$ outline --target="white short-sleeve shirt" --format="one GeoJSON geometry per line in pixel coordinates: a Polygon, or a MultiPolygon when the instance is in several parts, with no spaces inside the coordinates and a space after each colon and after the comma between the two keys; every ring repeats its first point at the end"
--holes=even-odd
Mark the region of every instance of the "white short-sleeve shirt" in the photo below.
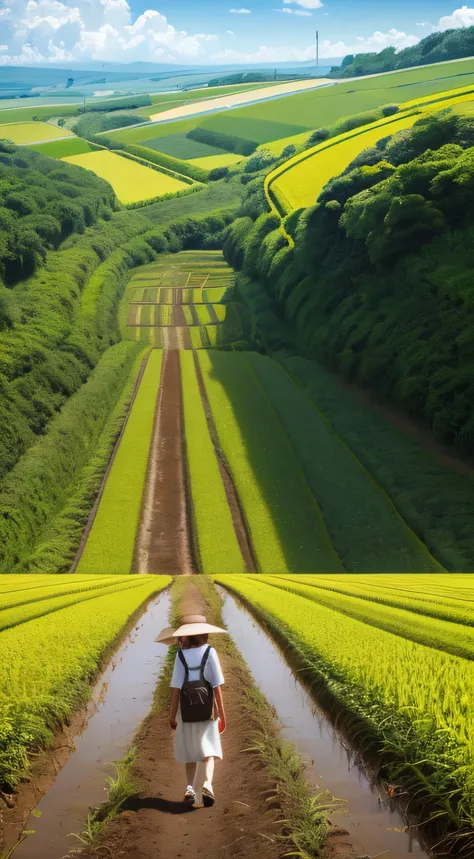
{"type": "MultiPolygon", "coordinates": [[[[204,670],[204,678],[215,688],[224,684],[224,678],[217,653],[212,646],[204,670]]],[[[200,647],[187,649],[181,651],[188,666],[189,674],[189,680],[193,681],[199,679],[200,666],[205,652],[209,645],[205,644],[200,647]]],[[[177,653],[175,661],[171,683],[171,688],[181,689],[184,683],[185,677],[185,670],[177,653]]]]}

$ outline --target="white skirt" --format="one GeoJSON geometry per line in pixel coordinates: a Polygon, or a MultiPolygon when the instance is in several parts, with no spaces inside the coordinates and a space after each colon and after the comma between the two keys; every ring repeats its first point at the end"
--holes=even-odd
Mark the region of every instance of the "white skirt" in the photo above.
{"type": "Polygon", "coordinates": [[[222,759],[222,749],[221,740],[218,728],[218,719],[200,722],[191,722],[183,723],[179,718],[176,730],[175,741],[175,757],[178,762],[189,763],[201,761],[208,757],[214,757],[222,759]]]}

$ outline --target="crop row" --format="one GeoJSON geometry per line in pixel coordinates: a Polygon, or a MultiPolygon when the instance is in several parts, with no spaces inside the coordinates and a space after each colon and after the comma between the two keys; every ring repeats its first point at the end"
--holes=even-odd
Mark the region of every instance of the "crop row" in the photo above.
{"type": "Polygon", "coordinates": [[[160,350],[152,350],[119,446],[108,477],[88,539],[77,569],[78,573],[127,574],[132,568],[135,540],[141,509],[142,496],[152,435],[161,370],[162,354],[160,350]]]}
{"type": "MultiPolygon", "coordinates": [[[[469,626],[435,618],[419,613],[414,613],[408,609],[377,604],[352,595],[339,593],[306,583],[305,578],[286,580],[279,577],[263,577],[266,583],[281,590],[292,592],[354,618],[364,623],[402,636],[408,639],[469,659],[474,659],[474,630],[469,626]]],[[[470,618],[472,624],[473,618],[472,612],[470,618]]]]}
{"type": "Polygon", "coordinates": [[[116,584],[107,589],[107,595],[96,594],[93,599],[78,600],[56,612],[0,632],[0,789],[12,789],[20,780],[28,763],[28,757],[31,751],[48,745],[54,731],[70,717],[77,708],[88,699],[90,692],[90,681],[97,672],[106,652],[114,643],[127,621],[146,600],[169,585],[171,580],[168,576],[137,578],[134,586],[126,589],[116,584]]]}
{"type": "Polygon", "coordinates": [[[424,818],[432,816],[439,830],[455,830],[455,836],[467,855],[472,855],[474,812],[474,710],[474,666],[472,662],[376,628],[301,596],[287,592],[282,600],[281,590],[264,583],[256,576],[217,576],[216,580],[238,594],[291,651],[300,666],[319,690],[319,696],[347,729],[357,730],[358,742],[378,756],[390,780],[415,793],[424,818]]]}
{"type": "Polygon", "coordinates": [[[274,572],[343,570],[331,543],[319,509],[308,487],[291,446],[271,405],[247,363],[236,353],[212,351],[199,353],[199,360],[220,443],[233,476],[238,495],[245,511],[256,557],[260,569],[274,572]]]}
{"type": "MultiPolygon", "coordinates": [[[[364,572],[441,571],[440,566],[401,518],[388,497],[373,480],[352,452],[336,434],[333,428],[286,372],[274,360],[251,353],[246,353],[246,361],[250,364],[288,437],[295,457],[313,495],[319,506],[331,539],[345,569],[364,572]]],[[[304,572],[294,567],[292,572],[304,572]]],[[[272,570],[263,568],[266,573],[272,570]]]]}
{"type": "MultiPolygon", "coordinates": [[[[344,595],[354,596],[364,600],[406,610],[436,618],[474,627],[474,591],[472,578],[466,574],[457,576],[450,574],[429,576],[429,581],[421,580],[420,575],[405,577],[397,584],[393,583],[394,575],[389,580],[372,575],[334,578],[329,576],[305,576],[304,583],[311,586],[344,595]]],[[[301,578],[289,576],[287,580],[299,582],[301,578]]]]}
{"type": "Polygon", "coordinates": [[[187,458],[190,480],[192,503],[198,546],[201,572],[205,573],[222,572],[246,572],[237,540],[223,483],[221,477],[215,450],[209,431],[195,368],[194,355],[189,351],[182,351],[180,357],[182,379],[187,458]]]}
{"type": "Polygon", "coordinates": [[[110,584],[128,582],[128,577],[116,576],[109,577],[105,580],[99,580],[94,576],[83,578],[79,576],[66,576],[62,574],[59,581],[54,582],[47,576],[36,582],[30,582],[30,575],[22,577],[27,579],[27,583],[22,585],[21,581],[16,585],[8,583],[2,587],[1,583],[2,577],[0,577],[0,592],[1,596],[0,611],[0,625],[3,611],[14,607],[47,600],[65,594],[77,594],[87,591],[94,591],[110,584]]]}

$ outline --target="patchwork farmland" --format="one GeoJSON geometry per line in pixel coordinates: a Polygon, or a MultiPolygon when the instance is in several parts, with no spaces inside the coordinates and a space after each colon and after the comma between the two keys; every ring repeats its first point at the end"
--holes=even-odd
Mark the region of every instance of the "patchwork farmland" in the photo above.
{"type": "Polygon", "coordinates": [[[129,126],[79,137],[48,119],[14,123],[21,150],[2,143],[4,245],[0,250],[0,564],[0,856],[22,859],[59,859],[72,849],[66,831],[79,835],[82,856],[193,857],[209,849],[223,857],[296,855],[313,859],[329,844],[340,857],[472,857],[474,849],[473,719],[474,559],[471,406],[471,230],[463,215],[472,211],[474,60],[320,87],[308,80],[307,92],[204,116],[218,92],[157,94],[128,115],[129,126]],[[169,662],[155,637],[160,627],[192,612],[228,629],[234,641],[220,640],[230,727],[215,811],[182,818],[180,776],[172,759],[168,710],[169,662]],[[104,806],[104,767],[125,754],[110,782],[104,806]],[[134,722],[127,708],[138,700],[134,722]]]}

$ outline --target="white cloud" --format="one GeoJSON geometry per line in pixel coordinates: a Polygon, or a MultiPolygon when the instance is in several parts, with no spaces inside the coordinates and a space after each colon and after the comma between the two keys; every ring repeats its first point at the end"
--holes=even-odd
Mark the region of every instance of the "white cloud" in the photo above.
{"type": "Polygon", "coordinates": [[[235,32],[231,30],[227,29],[229,30],[226,30],[226,33],[229,35],[234,36],[235,34],[235,32]]]}
{"type": "Polygon", "coordinates": [[[291,8],[283,8],[281,9],[274,9],[273,11],[300,16],[312,16],[312,13],[308,11],[289,9],[291,8]]]}
{"type": "Polygon", "coordinates": [[[318,9],[323,7],[324,3],[320,0],[282,0],[286,4],[290,4],[297,5],[305,9],[318,9]]]}
{"type": "Polygon", "coordinates": [[[335,57],[350,54],[379,52],[388,47],[393,46],[398,50],[415,45],[421,40],[418,37],[393,28],[386,33],[378,31],[368,37],[358,36],[354,44],[350,44],[340,41],[333,43],[326,39],[320,48],[320,57],[335,57]]]}
{"type": "Polygon", "coordinates": [[[181,63],[207,59],[207,46],[219,38],[214,34],[190,34],[173,26],[164,15],[155,10],[148,10],[134,19],[127,0],[12,0],[8,8],[0,11],[3,44],[0,50],[0,64],[18,65],[45,62],[54,63],[88,59],[110,61],[123,60],[130,62],[137,60],[181,63]]]}
{"type": "Polygon", "coordinates": [[[228,11],[233,14],[251,14],[251,10],[250,10],[246,8],[232,8],[228,11]]]}
{"type": "Polygon", "coordinates": [[[429,22],[425,21],[426,22],[420,22],[416,23],[416,26],[419,27],[423,28],[429,25],[429,22]]]}
{"type": "Polygon", "coordinates": [[[440,20],[437,29],[446,30],[454,28],[474,26],[474,8],[470,8],[465,5],[457,9],[451,15],[443,17],[440,20]]]}

